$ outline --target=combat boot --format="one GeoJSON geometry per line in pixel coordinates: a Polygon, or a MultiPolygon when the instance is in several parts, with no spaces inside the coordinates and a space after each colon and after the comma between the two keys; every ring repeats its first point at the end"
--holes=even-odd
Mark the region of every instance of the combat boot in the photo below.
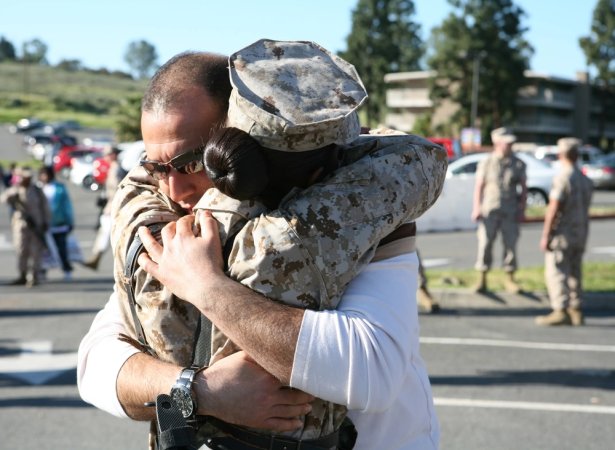
{"type": "Polygon", "coordinates": [[[476,293],[483,293],[487,291],[487,271],[482,271],[484,272],[480,272],[479,279],[477,283],[472,287],[472,291],[476,293]]]}
{"type": "Polygon", "coordinates": [[[102,253],[98,252],[97,252],[93,254],[91,258],[90,258],[82,264],[84,266],[96,271],[98,268],[98,266],[102,257],[102,253]]]}
{"type": "Polygon", "coordinates": [[[429,313],[438,313],[440,310],[440,306],[438,302],[434,300],[430,293],[426,287],[420,287],[417,293],[417,297],[419,306],[424,310],[429,313]]]}
{"type": "Polygon", "coordinates": [[[518,294],[521,290],[518,284],[517,283],[514,279],[514,272],[508,272],[507,271],[506,276],[504,283],[505,289],[508,293],[514,294],[518,294]]]}
{"type": "Polygon", "coordinates": [[[26,273],[22,272],[18,278],[10,282],[10,285],[26,285],[27,281],[26,273]]]}
{"type": "Polygon", "coordinates": [[[584,325],[584,315],[580,308],[568,308],[566,311],[570,318],[572,326],[580,326],[584,325]]]}
{"type": "Polygon", "coordinates": [[[571,318],[568,313],[564,310],[555,310],[551,313],[543,316],[539,316],[535,318],[535,324],[543,326],[549,326],[572,325],[571,318]]]}

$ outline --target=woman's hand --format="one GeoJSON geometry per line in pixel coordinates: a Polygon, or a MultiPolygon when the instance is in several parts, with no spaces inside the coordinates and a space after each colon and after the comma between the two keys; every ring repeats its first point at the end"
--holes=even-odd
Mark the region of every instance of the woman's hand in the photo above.
{"type": "Polygon", "coordinates": [[[197,306],[202,297],[200,293],[206,288],[207,283],[213,282],[219,277],[225,277],[223,270],[223,259],[217,223],[208,211],[204,213],[200,222],[201,228],[201,236],[195,236],[195,218],[191,215],[183,217],[166,225],[161,232],[162,245],[157,242],[147,227],[140,227],[138,232],[147,252],[140,255],[138,261],[141,267],[173,292],[176,296],[197,306]]]}

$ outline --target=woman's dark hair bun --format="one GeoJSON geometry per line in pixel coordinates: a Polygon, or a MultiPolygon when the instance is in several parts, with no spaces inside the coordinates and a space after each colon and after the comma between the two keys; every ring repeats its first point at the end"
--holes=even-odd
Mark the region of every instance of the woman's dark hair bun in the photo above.
{"type": "Polygon", "coordinates": [[[268,184],[269,180],[266,160],[261,146],[245,132],[236,128],[230,127],[217,130],[206,145],[203,157],[206,172],[216,188],[230,197],[240,200],[252,199],[261,195],[268,184]]]}

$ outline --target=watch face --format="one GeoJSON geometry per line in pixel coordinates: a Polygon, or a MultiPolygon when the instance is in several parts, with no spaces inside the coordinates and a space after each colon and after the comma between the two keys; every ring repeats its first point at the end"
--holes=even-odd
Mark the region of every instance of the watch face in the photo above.
{"type": "Polygon", "coordinates": [[[194,409],[194,405],[192,397],[190,391],[186,387],[180,386],[182,387],[174,387],[171,391],[170,395],[173,400],[181,411],[184,418],[187,418],[193,415],[194,409]]]}

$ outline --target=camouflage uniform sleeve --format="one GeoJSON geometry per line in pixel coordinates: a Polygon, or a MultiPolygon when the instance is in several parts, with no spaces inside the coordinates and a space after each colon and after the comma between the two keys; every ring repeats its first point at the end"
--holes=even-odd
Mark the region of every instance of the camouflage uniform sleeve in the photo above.
{"type": "Polygon", "coordinates": [[[170,291],[139,267],[132,280],[126,280],[123,274],[126,254],[139,227],[159,223],[167,223],[175,220],[182,215],[181,209],[158,191],[156,182],[147,176],[139,166],[130,172],[119,186],[113,199],[111,210],[112,218],[111,240],[114,257],[114,272],[115,286],[120,299],[120,305],[123,320],[132,337],[136,339],[136,334],[131,312],[126,286],[127,281],[133,283],[137,308],[137,314],[144,329],[146,340],[158,357],[163,360],[183,365],[190,365],[191,361],[194,333],[198,319],[198,310],[191,305],[173,296],[170,291]]]}
{"type": "MultiPolygon", "coordinates": [[[[372,258],[379,241],[402,224],[416,219],[433,204],[441,192],[447,167],[447,158],[444,149],[416,136],[392,136],[363,136],[345,150],[348,163],[323,182],[311,186],[306,190],[292,192],[282,201],[278,210],[249,219],[236,235],[228,260],[228,274],[248,287],[270,298],[295,306],[313,309],[331,309],[336,307],[346,286],[372,258]]],[[[203,202],[200,207],[210,208],[203,202]]]]}

